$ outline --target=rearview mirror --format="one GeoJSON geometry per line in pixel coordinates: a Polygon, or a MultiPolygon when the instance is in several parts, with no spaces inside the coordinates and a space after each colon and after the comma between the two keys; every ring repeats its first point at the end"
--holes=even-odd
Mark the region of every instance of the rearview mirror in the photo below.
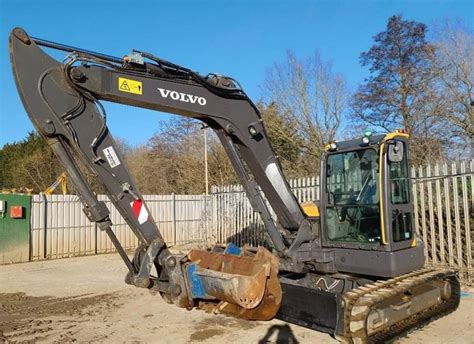
{"type": "Polygon", "coordinates": [[[404,147],[403,142],[399,141],[393,141],[395,142],[389,144],[388,159],[391,162],[401,162],[403,159],[404,151],[404,147]]]}

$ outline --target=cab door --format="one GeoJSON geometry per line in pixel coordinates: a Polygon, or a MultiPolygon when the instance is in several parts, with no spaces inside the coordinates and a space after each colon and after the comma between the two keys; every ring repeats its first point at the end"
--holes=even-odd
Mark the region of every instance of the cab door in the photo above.
{"type": "Polygon", "coordinates": [[[389,230],[388,236],[393,250],[402,249],[416,245],[414,221],[414,210],[412,198],[411,185],[408,161],[408,145],[406,140],[397,138],[389,141],[385,144],[384,171],[385,178],[384,189],[385,210],[384,213],[385,228],[389,230]]]}

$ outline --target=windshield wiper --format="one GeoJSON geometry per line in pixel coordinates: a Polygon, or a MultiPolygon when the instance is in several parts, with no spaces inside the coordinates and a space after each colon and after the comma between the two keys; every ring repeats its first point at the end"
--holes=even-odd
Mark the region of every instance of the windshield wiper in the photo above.
{"type": "Polygon", "coordinates": [[[359,202],[368,184],[369,180],[373,179],[372,178],[372,174],[369,174],[366,178],[360,191],[356,198],[356,202],[359,202]]]}

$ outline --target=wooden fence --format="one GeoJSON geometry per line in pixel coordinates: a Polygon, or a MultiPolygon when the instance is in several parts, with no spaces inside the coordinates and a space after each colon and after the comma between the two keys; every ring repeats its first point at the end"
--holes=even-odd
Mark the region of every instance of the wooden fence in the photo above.
{"type": "MultiPolygon", "coordinates": [[[[463,282],[474,283],[473,253],[474,227],[474,160],[416,168],[412,168],[412,177],[415,224],[417,233],[421,236],[425,244],[426,264],[436,266],[448,266],[459,270],[463,282]]],[[[222,243],[233,241],[240,245],[246,243],[255,244],[264,244],[264,236],[263,225],[258,215],[252,209],[243,189],[240,185],[212,187],[213,227],[211,241],[222,243]]],[[[299,202],[319,199],[319,178],[301,178],[290,180],[290,185],[299,202]]]]}

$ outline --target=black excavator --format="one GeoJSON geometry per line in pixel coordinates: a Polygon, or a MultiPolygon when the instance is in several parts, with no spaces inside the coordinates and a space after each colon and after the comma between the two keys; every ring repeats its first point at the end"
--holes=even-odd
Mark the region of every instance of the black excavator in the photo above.
{"type": "Polygon", "coordinates": [[[166,301],[188,309],[199,308],[251,320],[268,320],[276,317],[286,321],[329,333],[342,341],[353,343],[384,342],[456,309],[460,300],[460,285],[456,271],[424,267],[423,243],[415,233],[408,163],[408,135],[400,131],[381,135],[366,133],[361,138],[328,144],[321,160],[321,193],[319,202],[299,204],[293,194],[270,144],[258,109],[233,78],[215,74],[203,75],[145,52],[135,50],[121,58],[31,37],[22,28],[15,28],[10,35],[10,55],[16,84],[24,106],[35,127],[47,141],[67,172],[83,205],[85,215],[109,236],[128,269],[125,282],[161,294],[166,301]],[[185,254],[172,254],[163,239],[106,124],[107,116],[101,100],[191,117],[203,122],[217,134],[255,211],[259,213],[266,231],[266,247],[240,247],[230,244],[223,250],[192,250],[185,254]],[[108,210],[89,186],[79,164],[92,171],[114,205],[139,239],[140,244],[131,261],[114,234],[108,210]],[[61,63],[50,57],[41,47],[59,50],[69,53],[61,63]],[[264,196],[276,215],[273,219],[264,196]]]}

